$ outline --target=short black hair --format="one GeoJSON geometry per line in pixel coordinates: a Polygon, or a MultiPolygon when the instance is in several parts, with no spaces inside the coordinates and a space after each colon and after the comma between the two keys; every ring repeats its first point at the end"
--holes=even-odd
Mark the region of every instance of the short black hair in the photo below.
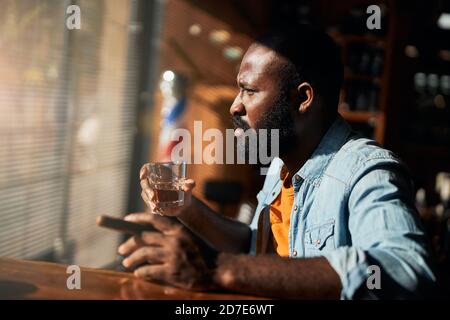
{"type": "Polygon", "coordinates": [[[282,74],[282,85],[292,87],[297,85],[304,81],[309,82],[317,94],[329,109],[330,107],[333,112],[337,110],[339,99],[340,91],[343,81],[343,67],[340,50],[338,46],[331,37],[324,32],[309,25],[298,25],[294,26],[286,27],[276,29],[261,37],[256,39],[256,43],[268,47],[287,59],[288,65],[283,67],[282,74]]]}

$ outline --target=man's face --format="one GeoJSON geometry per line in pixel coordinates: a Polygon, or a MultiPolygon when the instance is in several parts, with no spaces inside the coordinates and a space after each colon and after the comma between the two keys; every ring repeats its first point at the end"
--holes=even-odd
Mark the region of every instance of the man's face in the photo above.
{"type": "Polygon", "coordinates": [[[230,110],[236,130],[234,135],[238,136],[242,134],[243,130],[252,129],[279,129],[280,141],[280,152],[283,152],[290,141],[294,136],[294,124],[293,115],[294,109],[291,104],[288,95],[288,90],[281,84],[281,74],[280,70],[284,62],[275,52],[263,46],[258,45],[254,45],[249,48],[242,61],[237,78],[238,85],[240,90],[233,103],[230,110]]]}

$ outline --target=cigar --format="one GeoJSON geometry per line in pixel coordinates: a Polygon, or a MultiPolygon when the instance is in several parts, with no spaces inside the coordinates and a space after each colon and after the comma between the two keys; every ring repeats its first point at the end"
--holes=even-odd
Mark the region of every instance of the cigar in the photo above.
{"type": "Polygon", "coordinates": [[[138,235],[145,231],[157,231],[152,225],[148,224],[144,224],[133,222],[127,221],[122,219],[104,215],[102,215],[97,217],[96,222],[98,226],[110,229],[127,234],[134,235],[138,235]]]}

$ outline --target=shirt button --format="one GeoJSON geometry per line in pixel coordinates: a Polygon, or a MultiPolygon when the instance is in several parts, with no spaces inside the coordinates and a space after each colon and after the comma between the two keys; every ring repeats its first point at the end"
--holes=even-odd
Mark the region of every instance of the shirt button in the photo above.
{"type": "Polygon", "coordinates": [[[273,197],[275,194],[275,192],[273,192],[272,195],[273,197]]]}
{"type": "Polygon", "coordinates": [[[319,239],[318,240],[317,238],[316,243],[318,246],[321,242],[321,240],[319,239]]]}
{"type": "Polygon", "coordinates": [[[298,206],[296,204],[294,207],[294,211],[297,211],[298,210],[298,206]]]}
{"type": "Polygon", "coordinates": [[[297,256],[297,252],[295,249],[292,253],[292,256],[295,256],[293,257],[297,256]]]}
{"type": "Polygon", "coordinates": [[[295,176],[295,181],[298,182],[299,182],[301,178],[298,174],[296,175],[295,176]]]}

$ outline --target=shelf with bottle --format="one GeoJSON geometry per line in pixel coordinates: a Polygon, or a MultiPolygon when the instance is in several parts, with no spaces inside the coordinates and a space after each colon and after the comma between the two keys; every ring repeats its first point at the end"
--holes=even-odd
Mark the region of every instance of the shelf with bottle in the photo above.
{"type": "Polygon", "coordinates": [[[422,72],[419,72],[414,75],[413,84],[414,82],[414,95],[410,105],[408,114],[405,116],[407,120],[402,125],[403,139],[414,143],[445,148],[449,154],[450,152],[450,75],[446,74],[439,75],[435,73],[426,74],[422,72]]]}
{"type": "Polygon", "coordinates": [[[397,29],[396,25],[397,7],[396,2],[389,0],[380,1],[377,5],[381,10],[380,28],[370,29],[367,25],[367,1],[355,1],[350,3],[332,2],[322,2],[324,8],[323,15],[323,25],[326,31],[340,47],[344,71],[344,80],[342,88],[339,109],[340,114],[358,131],[382,144],[386,141],[385,137],[387,124],[386,118],[391,114],[394,107],[389,102],[392,93],[388,90],[392,76],[392,58],[393,46],[397,29]]]}
{"type": "MultiPolygon", "coordinates": [[[[334,19],[334,15],[330,15],[328,18],[330,22],[333,21],[331,25],[328,25],[328,33],[339,42],[344,44],[353,43],[368,43],[377,44],[381,46],[386,46],[387,44],[386,38],[389,30],[390,24],[389,18],[392,12],[390,12],[393,6],[388,3],[391,1],[379,1],[376,5],[379,10],[379,24],[377,28],[369,28],[368,23],[368,17],[367,12],[369,4],[367,1],[351,1],[353,2],[337,5],[334,10],[343,14],[338,19],[334,19]],[[340,10],[339,6],[345,6],[347,10],[340,10]]],[[[327,7],[333,6],[330,3],[327,7]]]]}
{"type": "Polygon", "coordinates": [[[371,111],[355,110],[351,110],[347,102],[342,102],[339,106],[338,110],[342,117],[347,120],[354,130],[367,137],[376,140],[378,143],[383,144],[385,139],[384,133],[385,125],[385,115],[383,111],[377,110],[371,111]]]}
{"type": "Polygon", "coordinates": [[[355,45],[349,45],[343,53],[344,62],[345,66],[345,71],[350,74],[356,75],[376,77],[381,77],[383,73],[384,62],[385,58],[385,50],[374,46],[370,44],[359,44],[355,45]]]}
{"type": "Polygon", "coordinates": [[[352,80],[346,80],[342,88],[340,97],[341,107],[345,110],[349,111],[370,112],[372,113],[380,110],[379,105],[380,88],[376,85],[369,82],[364,82],[352,80]]]}

